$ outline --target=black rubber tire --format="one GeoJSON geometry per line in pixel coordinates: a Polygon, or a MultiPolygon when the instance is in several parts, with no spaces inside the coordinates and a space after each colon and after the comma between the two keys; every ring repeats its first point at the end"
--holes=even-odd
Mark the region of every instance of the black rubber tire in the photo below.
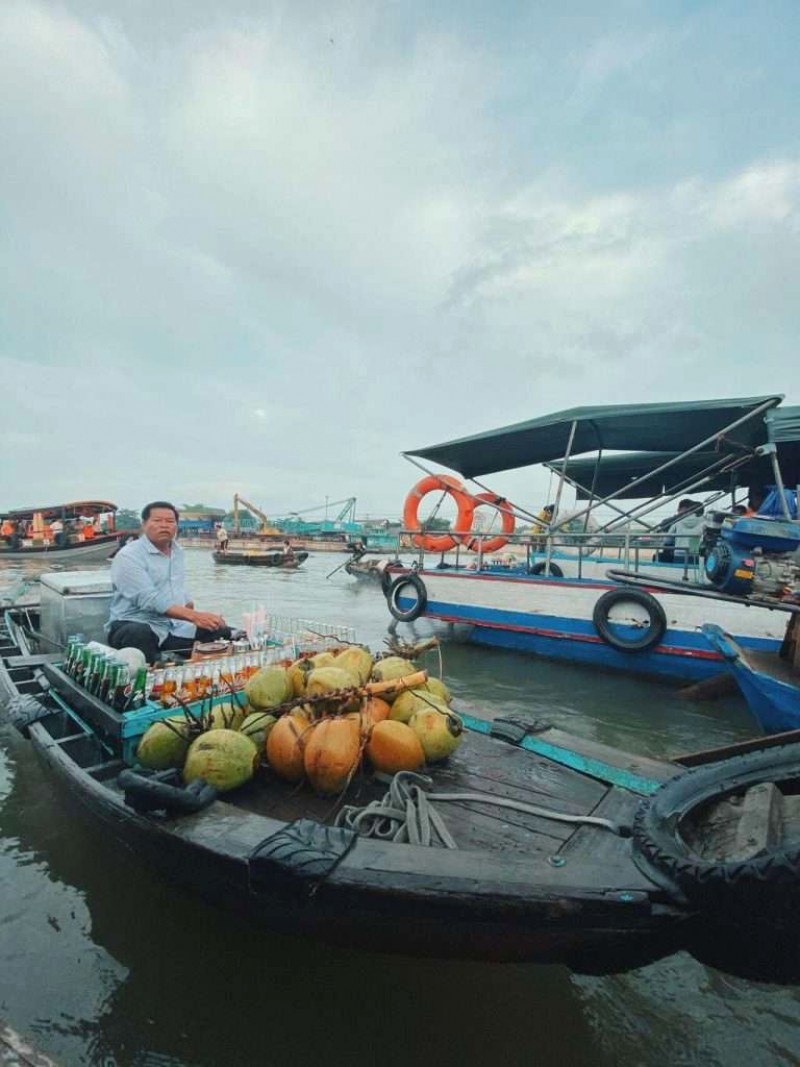
{"type": "Polygon", "coordinates": [[[781,911],[789,910],[796,918],[800,904],[800,842],[794,840],[786,847],[779,846],[751,859],[727,862],[706,860],[695,855],[680,834],[680,822],[700,805],[764,782],[779,782],[789,779],[800,779],[800,744],[796,743],[736,757],[689,771],[669,781],[639,805],[633,825],[634,856],[667,878],[691,902],[702,905],[751,908],[755,905],[781,911]]]}
{"type": "Polygon", "coordinates": [[[185,787],[177,774],[168,773],[149,774],[145,771],[126,769],[118,775],[118,785],[124,790],[126,804],[138,812],[143,813],[155,810],[163,810],[170,814],[187,814],[203,810],[215,800],[218,794],[215,788],[201,779],[197,779],[185,787]]]}
{"type": "Polygon", "coordinates": [[[594,607],[592,619],[600,637],[614,649],[627,653],[644,652],[654,647],[660,643],[667,628],[667,619],[663,608],[656,598],[645,591],[631,588],[610,589],[600,597],[594,607]],[[609,612],[614,605],[624,602],[635,603],[648,610],[650,623],[647,629],[636,639],[622,638],[613,630],[609,622],[609,612]]]}
{"type": "Polygon", "coordinates": [[[391,586],[394,579],[394,575],[393,572],[387,569],[381,574],[380,583],[381,590],[384,596],[388,597],[391,586]]]}
{"type": "Polygon", "coordinates": [[[389,610],[397,621],[408,622],[416,620],[423,612],[427,604],[427,591],[421,578],[416,574],[404,574],[394,580],[389,587],[386,596],[389,610]],[[416,590],[417,600],[411,609],[404,610],[398,607],[397,602],[398,596],[403,587],[411,585],[416,590]]]}
{"type": "MultiPolygon", "coordinates": [[[[545,574],[547,564],[541,560],[532,567],[530,573],[533,575],[541,575],[545,574]]],[[[549,577],[562,578],[564,575],[560,567],[552,561],[549,566],[549,577]]]]}

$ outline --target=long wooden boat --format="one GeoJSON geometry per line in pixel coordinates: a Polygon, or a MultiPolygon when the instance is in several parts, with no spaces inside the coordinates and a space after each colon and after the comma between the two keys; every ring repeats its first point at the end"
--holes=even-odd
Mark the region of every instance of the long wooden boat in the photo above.
{"type": "Polygon", "coordinates": [[[224,565],[270,567],[285,569],[297,569],[308,557],[308,552],[296,550],[287,553],[283,548],[272,550],[257,549],[253,550],[240,550],[214,551],[213,556],[215,563],[224,565]]]}
{"type": "Polygon", "coordinates": [[[0,560],[22,560],[38,562],[48,565],[55,562],[80,564],[104,561],[112,555],[118,546],[121,533],[115,530],[116,505],[107,501],[89,500],[32,508],[16,509],[0,514],[0,560]]]}
{"type": "Polygon", "coordinates": [[[745,649],[730,635],[714,624],[707,624],[702,627],[702,632],[709,642],[723,657],[753,715],[764,730],[769,733],[800,728],[800,673],[792,665],[793,656],[789,658],[773,653],[760,653],[745,649]]]}
{"type": "MultiPolygon", "coordinates": [[[[267,768],[249,784],[192,812],[172,799],[189,793],[162,777],[141,778],[123,759],[131,721],[90,695],[61,670],[56,655],[32,653],[10,610],[0,637],[0,696],[13,722],[29,737],[47,772],[110,841],[120,842],[142,862],[206,898],[245,915],[259,925],[359,948],[432,957],[565,963],[579,972],[606,973],[637,966],[682,948],[735,974],[786,982],[798,980],[800,821],[797,792],[800,779],[800,733],[791,734],[780,747],[766,741],[686,758],[686,766],[627,754],[532,722],[466,720],[470,736],[447,763],[433,768],[416,799],[420,835],[432,808],[443,820],[456,848],[367,837],[335,822],[338,804],[270,777],[267,768]]],[[[387,784],[365,774],[352,782],[345,803],[358,809],[386,794],[387,784]]]]}

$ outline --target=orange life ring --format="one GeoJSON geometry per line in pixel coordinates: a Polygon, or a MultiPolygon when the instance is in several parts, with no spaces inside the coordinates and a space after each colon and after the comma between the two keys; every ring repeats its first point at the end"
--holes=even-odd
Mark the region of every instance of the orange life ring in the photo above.
{"type": "Polygon", "coordinates": [[[464,542],[469,550],[477,552],[479,549],[484,553],[494,552],[505,546],[509,537],[515,532],[515,519],[513,505],[506,499],[490,492],[485,492],[472,497],[475,508],[481,503],[486,503],[494,506],[501,515],[502,525],[502,534],[491,538],[472,537],[464,542]]]}
{"type": "MultiPolygon", "coordinates": [[[[468,533],[471,529],[475,506],[473,498],[465,491],[462,483],[454,477],[445,475],[430,475],[417,483],[410,491],[405,500],[403,514],[403,527],[411,531],[422,531],[418,513],[420,503],[423,497],[432,492],[445,492],[452,496],[458,507],[458,512],[453,529],[454,533],[468,533]]],[[[447,551],[456,545],[458,539],[450,534],[425,534],[417,533],[412,539],[415,545],[428,551],[437,552],[447,551]]]]}

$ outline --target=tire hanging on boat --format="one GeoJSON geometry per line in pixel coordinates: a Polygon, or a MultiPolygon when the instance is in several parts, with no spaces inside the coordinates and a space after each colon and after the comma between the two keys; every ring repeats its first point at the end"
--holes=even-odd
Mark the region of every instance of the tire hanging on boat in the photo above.
{"type": "Polygon", "coordinates": [[[533,565],[530,573],[534,575],[543,575],[551,577],[562,578],[564,575],[562,570],[556,563],[550,562],[548,566],[543,560],[533,565]]]}
{"type": "Polygon", "coordinates": [[[509,538],[515,532],[515,518],[513,505],[505,498],[490,492],[485,492],[472,496],[475,508],[482,503],[492,505],[500,513],[502,525],[502,534],[491,538],[472,537],[464,542],[469,551],[488,553],[495,552],[506,545],[509,538]]]}
{"type": "Polygon", "coordinates": [[[656,598],[646,591],[630,588],[620,588],[606,591],[598,600],[594,607],[592,621],[600,636],[611,648],[627,653],[647,651],[660,643],[667,628],[667,619],[663,608],[656,598]],[[623,603],[633,603],[645,609],[648,614],[648,626],[639,636],[633,637],[623,636],[616,632],[610,620],[610,612],[613,607],[623,603]]]}
{"type": "Polygon", "coordinates": [[[767,845],[751,858],[730,860],[702,857],[688,842],[686,821],[694,811],[760,784],[794,780],[790,791],[795,794],[800,776],[800,744],[795,743],[744,755],[688,771],[670,780],[639,805],[633,825],[634,858],[664,875],[691,901],[721,909],[726,906],[745,905],[749,908],[789,908],[795,915],[799,906],[797,886],[800,875],[800,842],[796,837],[785,844],[767,845]]]}
{"type": "Polygon", "coordinates": [[[421,578],[415,574],[407,574],[399,577],[393,581],[386,594],[388,606],[391,614],[399,621],[410,622],[418,618],[425,609],[427,602],[427,590],[421,578]],[[405,587],[410,587],[416,592],[416,600],[411,608],[405,609],[398,606],[398,599],[405,587]]]}
{"type": "Polygon", "coordinates": [[[470,532],[476,505],[472,497],[466,492],[462,483],[454,477],[445,475],[430,475],[417,483],[409,492],[404,503],[403,518],[403,525],[406,530],[417,531],[412,539],[416,546],[432,552],[444,552],[454,548],[458,539],[451,534],[442,534],[422,533],[422,524],[419,518],[419,505],[424,496],[432,492],[443,492],[449,494],[455,501],[458,511],[453,528],[454,533],[461,534],[470,532]]]}

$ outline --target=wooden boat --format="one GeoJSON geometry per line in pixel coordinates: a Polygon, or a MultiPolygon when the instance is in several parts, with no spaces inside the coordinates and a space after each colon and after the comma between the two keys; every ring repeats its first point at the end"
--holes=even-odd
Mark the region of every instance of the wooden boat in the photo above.
{"type": "Polygon", "coordinates": [[[270,567],[285,569],[297,569],[308,557],[308,552],[295,550],[289,553],[283,547],[272,550],[257,549],[253,550],[241,550],[213,551],[214,563],[228,565],[270,567]]]}
{"type": "Polygon", "coordinates": [[[795,635],[800,631],[797,621],[798,616],[793,616],[789,628],[789,637],[781,654],[756,652],[742,648],[730,635],[714,624],[705,624],[701,630],[709,642],[723,657],[751,711],[763,729],[769,733],[800,728],[800,643],[795,635]]]}
{"type": "Polygon", "coordinates": [[[384,592],[386,592],[395,576],[404,571],[404,565],[399,559],[379,558],[364,559],[361,553],[355,556],[344,565],[345,572],[358,580],[379,585],[384,592]]]}
{"type": "MultiPolygon", "coordinates": [[[[800,817],[796,792],[800,774],[800,732],[778,748],[770,739],[685,758],[684,765],[626,754],[531,722],[465,720],[471,733],[456,754],[430,772],[430,786],[413,796],[419,811],[435,809],[457,845],[456,849],[363,836],[334,822],[338,804],[272,778],[267,769],[241,789],[201,805],[164,774],[145,777],[129,770],[123,757],[133,722],[91,696],[62,671],[55,655],[32,653],[12,611],[7,612],[0,640],[0,698],[54,780],[103,833],[149,866],[202,896],[248,916],[255,924],[359,948],[435,957],[566,963],[579,972],[603,973],[631,968],[682,948],[735,974],[787,982],[798,980],[800,817]]],[[[359,808],[386,793],[386,783],[364,774],[352,782],[345,803],[359,808]]]]}
{"type": "Polygon", "coordinates": [[[116,505],[107,501],[90,500],[33,508],[16,509],[0,515],[0,559],[39,561],[48,565],[55,562],[83,564],[89,562],[99,562],[109,558],[118,546],[121,533],[115,530],[116,505]]]}

